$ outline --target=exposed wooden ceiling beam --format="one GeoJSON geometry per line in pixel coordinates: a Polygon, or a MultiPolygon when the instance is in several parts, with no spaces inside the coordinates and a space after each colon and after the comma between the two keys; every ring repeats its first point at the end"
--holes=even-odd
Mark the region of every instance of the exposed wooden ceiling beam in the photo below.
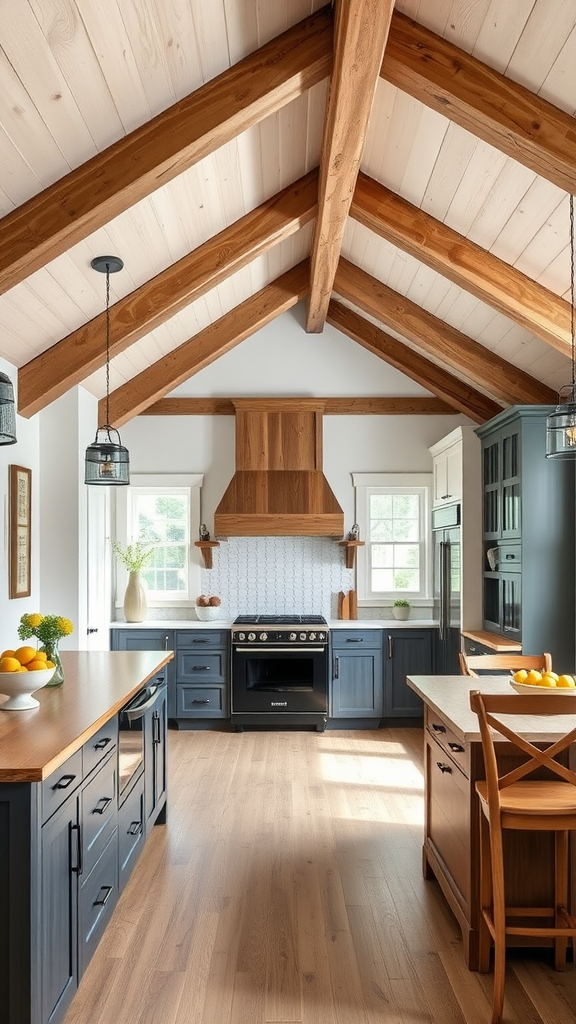
{"type": "Polygon", "coordinates": [[[576,194],[576,163],[574,156],[576,141],[576,127],[574,118],[505,76],[396,11],[393,16],[381,72],[383,78],[423,103],[441,113],[496,148],[567,191],[576,194]]]}
{"type": "MultiPolygon", "coordinates": [[[[174,388],[208,365],[293,306],[307,294],[309,286],[309,261],[305,260],[180,346],[114,391],[109,397],[109,420],[111,425],[118,427],[145,410],[174,388]]],[[[106,398],[99,402],[99,422],[104,422],[106,411],[106,398]]]]}
{"type": "MultiPolygon", "coordinates": [[[[310,401],[324,404],[323,415],[430,415],[453,414],[453,409],[450,404],[437,398],[417,397],[382,397],[348,396],[308,399],[304,397],[296,396],[303,407],[310,401]]],[[[216,398],[170,397],[159,400],[144,410],[140,415],[155,416],[235,415],[235,398],[216,398]]]]}
{"type": "Polygon", "coordinates": [[[120,214],[253,125],[293,100],[330,74],[332,63],[332,15],[329,7],[324,7],[76,169],[5,217],[0,224],[3,242],[0,254],[0,294],[15,285],[82,239],[120,214]]]}
{"type": "Polygon", "coordinates": [[[571,351],[570,305],[560,297],[367,176],[360,172],[349,214],[366,227],[474,295],[568,356],[571,351]]]}
{"type": "Polygon", "coordinates": [[[319,207],[311,250],[311,278],[307,322],[307,331],[319,333],[323,329],[341,247],[342,238],[360,164],[370,112],[383,58],[394,0],[340,0],[336,5],[334,40],[334,62],[328,99],[320,164],[319,207]]]}
{"type": "Polygon", "coordinates": [[[468,416],[477,423],[485,422],[500,412],[502,407],[409,347],[386,333],[354,311],[334,300],[330,301],[327,321],[369,351],[400,371],[431,392],[449,406],[451,411],[456,411],[468,416]]]}
{"type": "MultiPolygon", "coordinates": [[[[110,357],[121,352],[257,257],[298,230],[315,216],[317,201],[317,172],[313,171],[294,184],[273,197],[135,291],[110,307],[110,357]]],[[[28,417],[37,412],[103,365],[106,360],[105,311],[95,318],[23,366],[18,373],[19,414],[28,417]]]]}
{"type": "Polygon", "coordinates": [[[434,316],[345,260],[341,257],[335,280],[335,292],[409,340],[444,365],[448,365],[454,373],[460,373],[495,399],[505,404],[557,404],[557,395],[550,388],[434,316]]]}

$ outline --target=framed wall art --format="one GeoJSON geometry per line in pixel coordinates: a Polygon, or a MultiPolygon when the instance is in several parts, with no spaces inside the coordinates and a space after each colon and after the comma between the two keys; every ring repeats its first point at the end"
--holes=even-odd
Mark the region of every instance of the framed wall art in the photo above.
{"type": "Polygon", "coordinates": [[[9,595],[10,599],[30,596],[31,592],[31,470],[17,465],[9,465],[9,522],[10,544],[10,566],[9,595]]]}

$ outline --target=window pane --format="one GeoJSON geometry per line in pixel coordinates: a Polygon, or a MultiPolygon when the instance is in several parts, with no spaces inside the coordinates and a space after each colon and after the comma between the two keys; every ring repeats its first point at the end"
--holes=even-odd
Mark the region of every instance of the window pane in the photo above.
{"type": "Polygon", "coordinates": [[[409,592],[417,592],[420,588],[420,577],[418,569],[403,568],[394,570],[394,583],[391,589],[409,592]]]}
{"type": "Polygon", "coordinates": [[[393,545],[373,545],[371,550],[372,552],[372,563],[374,567],[392,567],[394,563],[394,549],[393,545]]]}
{"type": "Polygon", "coordinates": [[[393,571],[390,569],[373,569],[371,575],[371,589],[375,592],[387,592],[395,589],[394,582],[393,571]]]}

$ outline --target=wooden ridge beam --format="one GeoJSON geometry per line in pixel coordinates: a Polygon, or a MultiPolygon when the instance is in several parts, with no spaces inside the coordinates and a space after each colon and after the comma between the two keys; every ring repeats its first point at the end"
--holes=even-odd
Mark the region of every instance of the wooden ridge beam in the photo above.
{"type": "Polygon", "coordinates": [[[456,411],[468,416],[477,423],[483,423],[502,411],[502,407],[403,343],[392,337],[354,311],[332,299],[328,311],[328,322],[368,350],[431,392],[452,412],[456,411]]]}
{"type": "Polygon", "coordinates": [[[389,327],[456,373],[460,373],[496,400],[506,405],[525,404],[557,404],[557,395],[550,388],[434,316],[341,257],[335,281],[335,291],[342,297],[389,327]]]}
{"type": "Polygon", "coordinates": [[[307,323],[307,331],[319,333],[323,329],[339,257],[344,230],[359,168],[373,99],[381,68],[394,0],[347,0],[336,5],[334,35],[334,58],[324,130],[320,163],[319,204],[311,252],[311,276],[307,323]]]}
{"type": "Polygon", "coordinates": [[[568,192],[576,193],[576,163],[574,156],[576,141],[576,125],[573,117],[400,13],[394,12],[381,71],[382,77],[403,91],[450,119],[502,152],[523,164],[568,192]]]}
{"type": "Polygon", "coordinates": [[[390,242],[505,315],[568,357],[571,349],[570,304],[552,292],[364,174],[360,172],[349,214],[370,230],[390,242]]]}
{"type": "Polygon", "coordinates": [[[333,19],[330,7],[326,6],[284,33],[83,164],[3,218],[1,225],[3,244],[0,253],[0,295],[126,210],[250,127],[289,103],[330,74],[332,63],[332,41],[333,19]]]}
{"type": "MultiPolygon", "coordinates": [[[[310,398],[296,396],[299,404],[305,409],[307,402],[324,403],[323,415],[429,415],[450,414],[454,412],[452,405],[438,398],[418,397],[346,396],[308,399],[310,398]]],[[[139,415],[152,416],[173,416],[220,415],[231,416],[235,415],[235,398],[216,397],[212,398],[178,397],[160,399],[139,415]]],[[[258,403],[258,399],[254,399],[255,407],[258,403]]]]}
{"type": "MultiPolygon", "coordinates": [[[[309,261],[305,260],[275,280],[205,329],[112,392],[109,398],[109,423],[117,428],[133,417],[143,412],[167,393],[243,341],[294,305],[309,292],[309,261]]],[[[103,422],[106,411],[106,399],[102,399],[98,404],[99,422],[103,422]]]]}
{"type": "MultiPolygon", "coordinates": [[[[315,216],[317,205],[317,171],[312,171],[293,185],[287,188],[206,242],[110,308],[110,357],[121,352],[276,244],[296,232],[315,216]]],[[[28,417],[45,407],[106,362],[105,311],[23,366],[18,373],[19,414],[28,417]]]]}

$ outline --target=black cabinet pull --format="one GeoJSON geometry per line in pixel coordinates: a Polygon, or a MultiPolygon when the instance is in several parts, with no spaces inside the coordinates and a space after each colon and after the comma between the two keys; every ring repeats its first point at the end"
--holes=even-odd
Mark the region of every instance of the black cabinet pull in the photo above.
{"type": "Polygon", "coordinates": [[[76,776],[75,774],[65,774],[51,787],[55,790],[60,789],[67,789],[74,780],[75,780],[76,776]]]}
{"type": "Polygon", "coordinates": [[[161,740],[160,718],[159,713],[155,711],[153,716],[152,723],[152,736],[154,744],[160,744],[161,740]]]}
{"type": "Polygon", "coordinates": [[[99,897],[101,892],[105,894],[101,898],[97,898],[94,902],[93,906],[104,906],[106,903],[113,890],[113,886],[101,886],[99,892],[99,897]]]}
{"type": "Polygon", "coordinates": [[[196,644],[206,644],[210,642],[209,638],[193,638],[193,643],[196,644]]]}
{"type": "Polygon", "coordinates": [[[447,773],[451,774],[452,772],[452,768],[448,765],[444,763],[440,762],[437,762],[437,766],[442,773],[447,773]]]}
{"type": "Polygon", "coordinates": [[[71,863],[71,870],[80,875],[83,871],[82,854],[82,841],[81,826],[78,824],[72,824],[70,828],[71,832],[76,832],[76,843],[74,844],[71,837],[71,854],[73,853],[75,847],[76,859],[76,863],[71,863]]]}
{"type": "Polygon", "coordinates": [[[142,832],[142,821],[132,821],[127,831],[128,835],[136,836],[142,832]]]}
{"type": "Polygon", "coordinates": [[[365,640],[364,639],[363,637],[360,637],[356,638],[348,638],[346,639],[346,643],[361,643],[365,640]]]}
{"type": "Polygon", "coordinates": [[[209,704],[210,702],[209,698],[204,698],[206,699],[195,699],[191,702],[194,704],[209,704]]]}
{"type": "Polygon", "coordinates": [[[112,740],[110,736],[103,738],[93,745],[95,750],[100,750],[104,749],[112,740]]]}
{"type": "Polygon", "coordinates": [[[391,659],[393,658],[393,639],[391,635],[388,635],[388,658],[391,659]]]}
{"type": "Polygon", "coordinates": [[[102,815],[112,801],[112,797],[103,797],[98,800],[98,805],[94,807],[91,813],[97,813],[102,815]]]}
{"type": "Polygon", "coordinates": [[[458,753],[463,752],[465,748],[462,745],[458,743],[453,742],[449,742],[448,745],[451,750],[458,753]]]}
{"type": "Polygon", "coordinates": [[[334,656],[334,661],[333,678],[336,679],[339,677],[339,660],[338,656],[334,656]]]}
{"type": "Polygon", "coordinates": [[[440,733],[446,733],[446,727],[442,725],[439,725],[435,723],[432,723],[432,728],[435,732],[440,733]]]}
{"type": "Polygon", "coordinates": [[[210,671],[211,666],[205,665],[194,665],[193,667],[193,671],[210,671]]]}

